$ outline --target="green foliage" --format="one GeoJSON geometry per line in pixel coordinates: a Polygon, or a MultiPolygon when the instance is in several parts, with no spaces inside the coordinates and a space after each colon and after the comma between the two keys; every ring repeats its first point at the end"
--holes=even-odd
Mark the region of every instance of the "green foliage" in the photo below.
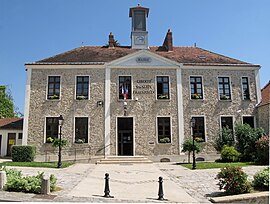
{"type": "Polygon", "coordinates": [[[256,162],[260,164],[263,164],[268,165],[269,163],[269,136],[263,136],[257,140],[256,143],[256,162]]]}
{"type": "MultiPolygon", "coordinates": [[[[14,169],[8,169],[4,167],[0,170],[6,171],[7,177],[7,181],[4,187],[5,190],[10,191],[17,192],[34,193],[38,194],[41,193],[42,178],[44,177],[44,172],[40,172],[35,176],[29,176],[23,177],[21,173],[21,171],[14,169]]],[[[53,192],[56,188],[56,178],[54,175],[50,175],[50,188],[53,192]]]]}
{"type": "MultiPolygon", "coordinates": [[[[12,162],[6,161],[8,162],[4,162],[0,163],[0,167],[3,166],[15,166],[30,167],[34,167],[51,168],[57,168],[57,162],[12,162]]],[[[70,166],[74,164],[74,162],[72,161],[63,161],[62,164],[62,168],[65,168],[70,166]]]]}
{"type": "Polygon", "coordinates": [[[12,157],[12,161],[15,162],[32,162],[34,160],[36,153],[36,147],[32,145],[13,145],[12,147],[12,151],[11,153],[12,157]]]}
{"type": "Polygon", "coordinates": [[[197,153],[201,152],[202,148],[201,144],[199,143],[195,140],[194,143],[194,148],[193,145],[193,139],[186,139],[183,144],[183,147],[182,152],[188,152],[188,163],[190,163],[190,153],[193,152],[193,148],[196,153],[197,153]]]}
{"type": "Polygon", "coordinates": [[[170,143],[170,138],[166,137],[161,139],[158,141],[161,143],[170,143]]]}
{"type": "Polygon", "coordinates": [[[264,130],[261,128],[252,128],[247,124],[237,124],[235,128],[235,134],[237,142],[236,144],[236,148],[241,154],[241,160],[244,161],[255,161],[256,157],[256,153],[255,148],[256,150],[255,144],[256,146],[256,141],[264,134],[264,130]]]}
{"type": "Polygon", "coordinates": [[[9,90],[8,91],[6,94],[6,87],[4,86],[0,86],[0,118],[8,118],[15,117],[15,114],[14,109],[15,109],[12,97],[9,90]]]}
{"type": "Polygon", "coordinates": [[[247,179],[247,174],[242,171],[241,167],[225,167],[220,170],[222,171],[217,174],[216,179],[219,179],[218,185],[219,185],[220,190],[224,189],[227,194],[231,194],[231,195],[235,194],[239,194],[246,193],[250,192],[251,188],[251,186],[247,179]]]}
{"type": "Polygon", "coordinates": [[[256,173],[253,177],[254,178],[253,183],[252,183],[255,189],[257,189],[268,190],[269,188],[269,167],[266,168],[256,173]]]}
{"type": "MultiPolygon", "coordinates": [[[[230,163],[232,162],[228,163],[222,162],[223,163],[213,162],[197,162],[196,165],[196,169],[211,169],[216,168],[233,167],[244,167],[248,166],[255,165],[255,163],[247,162],[236,162],[230,163]]],[[[180,164],[180,165],[190,169],[192,169],[192,164],[182,163],[184,164],[180,164]]]]}
{"type": "Polygon", "coordinates": [[[63,147],[64,147],[68,145],[68,140],[66,139],[61,139],[61,142],[59,138],[53,138],[52,142],[52,146],[55,147],[59,147],[60,144],[62,148],[63,147]]]}
{"type": "Polygon", "coordinates": [[[234,138],[233,131],[227,126],[221,129],[223,130],[220,131],[218,136],[216,140],[215,139],[215,143],[214,146],[216,150],[220,152],[222,149],[224,145],[233,146],[234,144],[234,138]]]}
{"type": "Polygon", "coordinates": [[[225,145],[225,147],[224,145],[221,151],[221,156],[222,162],[235,162],[239,161],[240,155],[241,155],[237,150],[236,151],[234,147],[225,145]]]}

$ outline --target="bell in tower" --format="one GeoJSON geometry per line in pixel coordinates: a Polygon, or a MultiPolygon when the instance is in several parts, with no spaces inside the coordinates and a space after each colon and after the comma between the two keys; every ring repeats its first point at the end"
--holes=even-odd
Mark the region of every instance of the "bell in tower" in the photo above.
{"type": "Polygon", "coordinates": [[[148,33],[146,29],[146,18],[148,17],[149,9],[147,8],[141,7],[138,3],[138,6],[133,8],[130,8],[129,17],[133,18],[132,19],[132,23],[131,40],[132,49],[148,49],[148,33]]]}

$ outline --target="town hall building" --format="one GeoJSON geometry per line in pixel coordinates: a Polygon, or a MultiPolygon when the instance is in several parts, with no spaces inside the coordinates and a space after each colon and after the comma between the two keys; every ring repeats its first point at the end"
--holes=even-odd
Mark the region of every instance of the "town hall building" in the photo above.
{"type": "Polygon", "coordinates": [[[162,45],[158,46],[148,46],[147,20],[150,9],[139,6],[129,9],[132,26],[130,46],[119,46],[110,32],[107,46],[82,46],[66,52],[35,62],[25,64],[27,72],[23,144],[34,144],[37,148],[37,160],[48,160],[49,151],[52,147],[49,143],[51,138],[59,137],[58,116],[63,115],[64,123],[62,127],[62,138],[67,139],[66,156],[73,157],[77,150],[82,151],[81,158],[89,156],[95,158],[113,156],[144,156],[153,161],[158,161],[162,158],[177,160],[182,153],[182,145],[185,139],[191,138],[192,133],[190,125],[191,118],[195,118],[194,136],[199,139],[204,148],[203,153],[207,154],[215,152],[213,144],[221,128],[226,126],[233,129],[236,122],[247,123],[256,128],[255,106],[260,102],[259,72],[260,66],[231,58],[194,46],[188,47],[174,46],[172,30],[168,30],[162,45]]]}

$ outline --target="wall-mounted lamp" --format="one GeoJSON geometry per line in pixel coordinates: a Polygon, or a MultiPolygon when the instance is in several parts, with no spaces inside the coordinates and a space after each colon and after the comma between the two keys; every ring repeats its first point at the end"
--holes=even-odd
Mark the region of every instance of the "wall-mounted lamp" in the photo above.
{"type": "Polygon", "coordinates": [[[123,104],[124,108],[124,116],[128,115],[127,114],[127,102],[125,100],[123,104]]]}
{"type": "Polygon", "coordinates": [[[103,101],[97,101],[97,107],[102,106],[103,108],[103,101]]]}

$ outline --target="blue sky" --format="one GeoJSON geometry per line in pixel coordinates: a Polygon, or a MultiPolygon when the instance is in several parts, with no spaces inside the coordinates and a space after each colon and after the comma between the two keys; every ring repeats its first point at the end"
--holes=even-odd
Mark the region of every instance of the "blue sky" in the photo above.
{"type": "Polygon", "coordinates": [[[149,41],[150,46],[162,44],[169,27],[173,33],[173,42],[175,46],[191,46],[195,43],[200,47],[227,56],[262,66],[260,71],[261,87],[265,85],[270,79],[270,0],[264,0],[177,0],[71,0],[0,0],[0,85],[7,85],[11,90],[16,105],[23,113],[26,76],[24,63],[36,61],[84,45],[105,45],[108,40],[108,35],[111,31],[121,45],[130,45],[130,37],[131,25],[128,13],[130,7],[135,7],[139,2],[142,6],[150,8],[148,23],[149,41]]]}

